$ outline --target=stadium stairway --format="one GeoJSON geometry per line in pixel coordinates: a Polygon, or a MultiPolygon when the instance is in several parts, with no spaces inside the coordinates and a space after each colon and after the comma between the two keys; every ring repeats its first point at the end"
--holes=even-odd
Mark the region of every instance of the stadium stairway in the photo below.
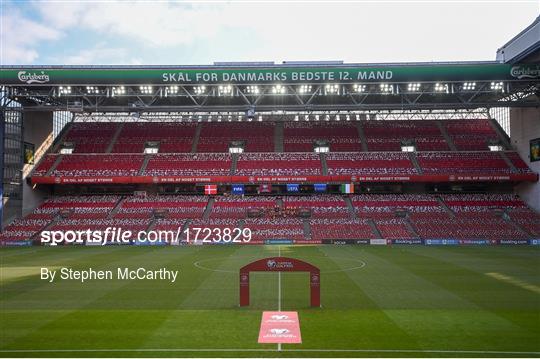
{"type": "Polygon", "coordinates": [[[514,164],[510,160],[506,154],[506,153],[501,151],[499,153],[502,158],[508,166],[508,167],[512,169],[512,172],[517,173],[517,170],[514,164]]]}
{"type": "Polygon", "coordinates": [[[303,225],[304,235],[305,239],[310,240],[311,238],[311,227],[310,222],[308,219],[304,219],[303,221],[303,225]]]}
{"type": "Polygon", "coordinates": [[[420,237],[415,228],[410,221],[409,216],[405,217],[405,225],[409,231],[409,232],[413,234],[415,238],[420,238],[420,237]]]}
{"type": "Polygon", "coordinates": [[[196,153],[197,151],[198,144],[202,127],[202,123],[198,123],[196,128],[192,144],[191,153],[196,153]]]}
{"type": "Polygon", "coordinates": [[[457,151],[457,148],[454,142],[447,132],[445,127],[440,120],[436,120],[435,122],[441,133],[448,145],[451,151],[457,151]]]}
{"type": "Polygon", "coordinates": [[[212,211],[213,206],[215,202],[215,198],[214,197],[210,197],[207,204],[203,214],[203,220],[208,220],[212,211]]]}
{"type": "Polygon", "coordinates": [[[235,175],[237,169],[238,159],[238,154],[235,153],[231,155],[231,165],[230,176],[235,175]]]}
{"type": "Polygon", "coordinates": [[[58,153],[60,149],[60,148],[64,142],[66,136],[70,129],[72,125],[72,122],[68,122],[62,129],[54,141],[53,145],[52,145],[47,153],[58,153]]]}
{"type": "Polygon", "coordinates": [[[416,153],[412,152],[409,152],[408,155],[411,162],[414,166],[418,174],[423,174],[423,171],[420,165],[419,165],[416,153]]]}
{"type": "Polygon", "coordinates": [[[506,222],[521,233],[525,235],[528,238],[533,238],[534,235],[521,226],[520,224],[512,220],[512,219],[508,213],[508,208],[505,208],[503,213],[504,213],[502,217],[505,222],[506,222]]]}
{"type": "Polygon", "coordinates": [[[40,234],[44,231],[45,231],[51,228],[63,219],[58,213],[51,221],[35,233],[35,234],[29,239],[33,241],[38,239],[40,234]]]}
{"type": "Polygon", "coordinates": [[[367,219],[367,222],[371,228],[372,231],[375,236],[375,238],[380,239],[384,238],[383,237],[381,233],[373,219],[367,219]]]}
{"type": "Polygon", "coordinates": [[[348,196],[346,196],[343,198],[346,204],[350,214],[351,218],[357,218],[356,212],[353,204],[350,197],[348,196]]]}
{"type": "Polygon", "coordinates": [[[447,205],[440,196],[436,196],[437,201],[439,204],[450,217],[455,218],[455,214],[447,205]]]}
{"type": "Polygon", "coordinates": [[[181,229],[180,241],[182,241],[186,239],[185,236],[185,232],[190,226],[192,221],[191,219],[187,219],[182,226],[181,229]]]}
{"type": "Polygon", "coordinates": [[[123,128],[124,128],[125,123],[123,121],[117,128],[105,152],[107,153],[111,153],[123,128]]]}
{"type": "Polygon", "coordinates": [[[119,210],[121,207],[126,197],[121,195],[117,202],[109,213],[107,217],[107,219],[113,219],[115,215],[119,210]]]}
{"type": "Polygon", "coordinates": [[[155,227],[157,223],[157,219],[154,217],[152,217],[145,231],[147,233],[153,230],[155,227]]]}
{"type": "Polygon", "coordinates": [[[362,124],[362,122],[358,122],[357,121],[356,126],[361,143],[361,145],[362,151],[367,152],[368,150],[367,143],[367,139],[366,139],[362,124]]]}
{"type": "Polygon", "coordinates": [[[326,160],[326,155],[323,153],[319,153],[320,161],[321,161],[322,171],[322,175],[328,175],[328,168],[326,160]]]}
{"type": "Polygon", "coordinates": [[[277,205],[279,209],[283,209],[283,199],[281,198],[277,198],[276,201],[276,205],[277,205]]]}
{"type": "Polygon", "coordinates": [[[140,169],[139,170],[138,174],[139,176],[143,176],[145,172],[152,155],[150,154],[145,154],[144,157],[144,159],[140,169]]]}
{"type": "Polygon", "coordinates": [[[283,127],[283,123],[281,122],[276,122],[274,129],[274,151],[279,153],[284,152],[284,138],[283,131],[284,133],[283,127]]]}
{"type": "MultiPolygon", "coordinates": [[[[52,165],[48,170],[45,175],[46,176],[51,176],[51,172],[52,174],[53,172],[60,163],[65,155],[61,154],[59,155],[58,155],[55,161],[52,165]]],[[[33,168],[38,168],[39,163],[38,165],[33,168]]],[[[43,156],[43,161],[45,158],[45,156],[43,156]]]]}
{"type": "Polygon", "coordinates": [[[504,146],[506,150],[511,150],[512,148],[509,137],[496,120],[490,117],[488,121],[496,133],[499,139],[504,146]]]}

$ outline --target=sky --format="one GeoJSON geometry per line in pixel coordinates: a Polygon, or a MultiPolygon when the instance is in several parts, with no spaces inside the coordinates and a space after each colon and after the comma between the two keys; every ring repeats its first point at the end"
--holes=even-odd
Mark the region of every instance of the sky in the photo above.
{"type": "Polygon", "coordinates": [[[202,65],[228,61],[325,61],[340,60],[351,63],[494,60],[498,49],[537,18],[540,12],[540,0],[484,1],[449,0],[383,1],[368,0],[308,1],[142,1],[18,1],[0,0],[0,61],[2,65],[202,65]]]}

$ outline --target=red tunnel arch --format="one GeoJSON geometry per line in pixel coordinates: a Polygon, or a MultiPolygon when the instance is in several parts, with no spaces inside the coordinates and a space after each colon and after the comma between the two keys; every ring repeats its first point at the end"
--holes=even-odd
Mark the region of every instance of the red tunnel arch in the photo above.
{"type": "Polygon", "coordinates": [[[250,302],[250,291],[249,287],[250,283],[250,272],[254,271],[259,272],[309,272],[310,276],[310,302],[312,307],[320,307],[320,269],[309,263],[297,259],[285,257],[268,257],[250,263],[241,268],[239,277],[240,283],[240,306],[248,306],[250,302]]]}

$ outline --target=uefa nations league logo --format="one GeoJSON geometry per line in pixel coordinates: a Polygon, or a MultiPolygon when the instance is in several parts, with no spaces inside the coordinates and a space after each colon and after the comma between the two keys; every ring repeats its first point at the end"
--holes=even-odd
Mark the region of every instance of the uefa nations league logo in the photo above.
{"type": "Polygon", "coordinates": [[[19,71],[18,74],[18,79],[22,82],[24,82],[28,84],[36,83],[41,84],[46,83],[50,81],[50,76],[43,71],[39,73],[32,73],[25,71],[19,71]]]}
{"type": "Polygon", "coordinates": [[[289,318],[287,315],[272,315],[271,318],[273,320],[285,320],[289,318]]]}
{"type": "Polygon", "coordinates": [[[290,332],[288,329],[282,328],[274,328],[270,330],[271,333],[276,335],[280,335],[287,334],[290,332]]]}
{"type": "Polygon", "coordinates": [[[267,268],[272,269],[277,267],[277,264],[275,260],[268,260],[267,263],[267,268]]]}

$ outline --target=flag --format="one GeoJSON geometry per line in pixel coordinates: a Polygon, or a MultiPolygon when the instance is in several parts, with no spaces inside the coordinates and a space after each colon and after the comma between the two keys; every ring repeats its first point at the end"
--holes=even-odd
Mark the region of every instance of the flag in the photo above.
{"type": "Polygon", "coordinates": [[[207,195],[213,195],[217,194],[217,185],[205,185],[204,188],[204,194],[207,195]]]}
{"type": "Polygon", "coordinates": [[[354,184],[342,184],[341,187],[341,193],[354,193],[354,184]]]}

